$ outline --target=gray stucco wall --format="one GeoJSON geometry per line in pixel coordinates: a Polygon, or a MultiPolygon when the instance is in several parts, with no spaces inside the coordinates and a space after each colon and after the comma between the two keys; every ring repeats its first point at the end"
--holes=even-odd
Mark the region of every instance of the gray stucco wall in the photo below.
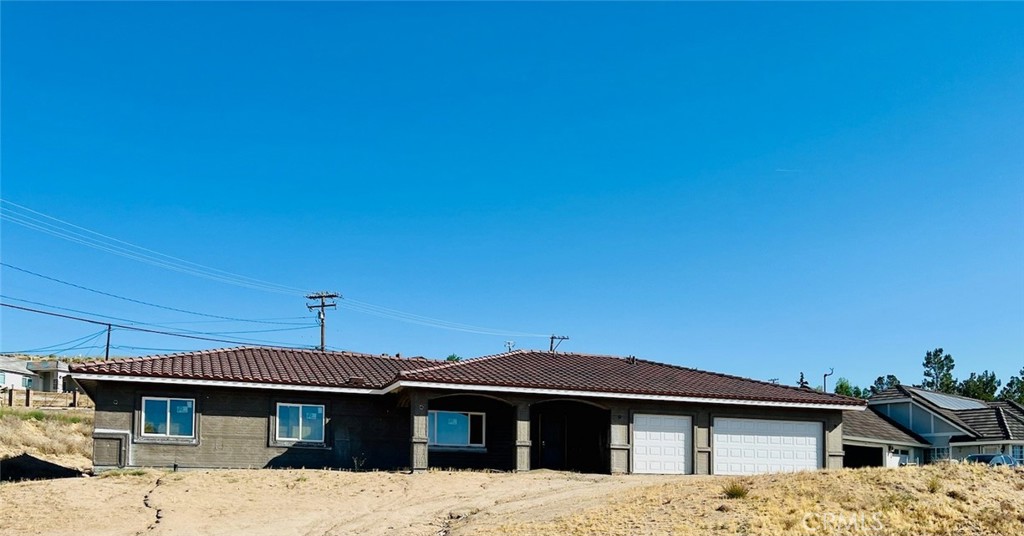
{"type": "Polygon", "coordinates": [[[304,467],[354,468],[357,459],[362,467],[387,469],[408,467],[409,409],[401,406],[396,396],[330,395],[249,389],[197,388],[179,388],[157,385],[105,382],[94,389],[96,405],[94,463],[98,469],[124,464],[133,466],[194,468],[304,467]],[[141,396],[193,398],[196,402],[196,439],[192,441],[161,441],[141,437],[139,433],[141,396]],[[326,417],[325,442],[321,447],[279,446],[274,439],[274,418],[277,402],[324,404],[326,417]]]}

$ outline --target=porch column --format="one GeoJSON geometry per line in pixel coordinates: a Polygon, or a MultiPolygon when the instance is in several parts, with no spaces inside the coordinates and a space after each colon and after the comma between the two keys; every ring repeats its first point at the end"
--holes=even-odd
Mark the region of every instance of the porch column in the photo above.
{"type": "Polygon", "coordinates": [[[612,406],[610,410],[610,433],[609,437],[610,465],[610,473],[615,474],[621,474],[630,472],[629,462],[630,456],[629,421],[629,408],[612,406]]]}
{"type": "Polygon", "coordinates": [[[425,471],[428,467],[428,402],[426,394],[414,391],[410,395],[411,449],[410,463],[412,471],[425,471]]]}
{"type": "Polygon", "coordinates": [[[516,457],[515,466],[517,471],[530,471],[531,446],[532,444],[530,437],[530,404],[525,402],[520,402],[515,406],[516,424],[516,441],[515,445],[516,457]]]}

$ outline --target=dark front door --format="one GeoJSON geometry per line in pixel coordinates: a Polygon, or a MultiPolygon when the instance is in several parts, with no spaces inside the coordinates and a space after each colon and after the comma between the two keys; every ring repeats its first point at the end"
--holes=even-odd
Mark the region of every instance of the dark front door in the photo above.
{"type": "Polygon", "coordinates": [[[540,444],[541,467],[556,470],[564,470],[566,465],[566,416],[562,414],[555,414],[547,413],[539,416],[541,446],[540,444]]]}

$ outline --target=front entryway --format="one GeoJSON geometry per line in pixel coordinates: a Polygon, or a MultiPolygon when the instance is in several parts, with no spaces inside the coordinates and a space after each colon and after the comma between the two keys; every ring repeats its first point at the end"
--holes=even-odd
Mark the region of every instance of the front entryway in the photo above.
{"type": "Polygon", "coordinates": [[[531,467],[537,469],[541,468],[589,473],[610,473],[609,463],[608,436],[610,425],[610,411],[585,403],[561,400],[532,404],[531,409],[531,435],[533,439],[531,453],[531,467]]]}

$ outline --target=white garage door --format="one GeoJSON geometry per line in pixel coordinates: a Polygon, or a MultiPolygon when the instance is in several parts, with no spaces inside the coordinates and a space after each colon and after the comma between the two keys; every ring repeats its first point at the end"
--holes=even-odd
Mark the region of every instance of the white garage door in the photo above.
{"type": "Polygon", "coordinates": [[[715,418],[713,425],[713,474],[737,475],[772,472],[790,472],[822,468],[823,450],[822,423],[795,421],[725,418],[715,418]]]}
{"type": "Polygon", "coordinates": [[[688,474],[692,472],[691,468],[692,432],[691,418],[686,416],[645,414],[634,414],[633,433],[633,472],[653,474],[688,474]]]}

